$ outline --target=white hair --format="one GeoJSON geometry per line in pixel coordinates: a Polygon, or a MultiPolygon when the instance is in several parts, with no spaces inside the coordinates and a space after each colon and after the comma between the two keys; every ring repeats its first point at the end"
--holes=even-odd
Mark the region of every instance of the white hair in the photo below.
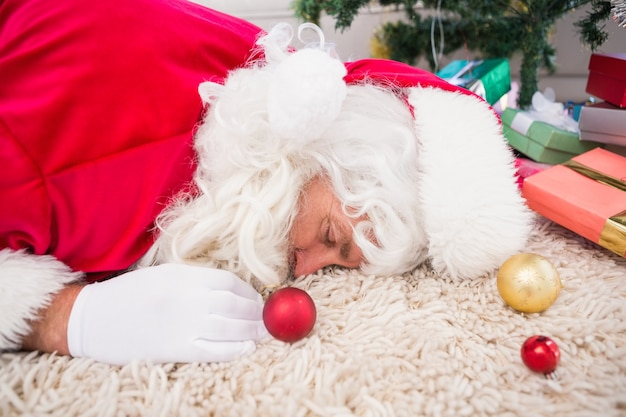
{"type": "Polygon", "coordinates": [[[419,190],[418,148],[413,118],[406,102],[389,90],[366,83],[348,86],[338,113],[318,137],[305,141],[279,133],[270,124],[268,114],[268,90],[276,67],[289,55],[285,48],[279,49],[266,38],[261,44],[268,51],[267,60],[231,72],[225,84],[204,83],[200,92],[209,106],[206,115],[196,134],[194,143],[198,161],[194,179],[196,188],[193,195],[181,196],[158,217],[159,237],[146,259],[150,262],[180,261],[227,269],[250,281],[255,278],[265,285],[281,283],[288,275],[288,235],[296,214],[301,190],[313,177],[322,176],[328,179],[347,216],[367,218],[354,229],[355,242],[362,249],[365,260],[362,266],[364,272],[379,274],[399,273],[412,269],[426,258],[426,239],[421,221],[419,190]]]}

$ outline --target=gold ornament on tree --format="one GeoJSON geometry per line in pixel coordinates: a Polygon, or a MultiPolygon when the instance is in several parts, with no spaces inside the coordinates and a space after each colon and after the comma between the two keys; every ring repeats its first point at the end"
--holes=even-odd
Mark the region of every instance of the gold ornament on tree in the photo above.
{"type": "Polygon", "coordinates": [[[370,40],[370,53],[372,58],[383,59],[390,59],[391,53],[389,46],[385,43],[384,38],[384,34],[381,28],[377,28],[374,32],[370,40]]]}

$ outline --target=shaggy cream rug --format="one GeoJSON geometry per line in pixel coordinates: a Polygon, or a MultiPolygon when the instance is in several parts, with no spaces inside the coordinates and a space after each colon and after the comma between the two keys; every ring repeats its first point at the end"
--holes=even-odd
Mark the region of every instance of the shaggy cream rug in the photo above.
{"type": "Polygon", "coordinates": [[[626,416],[626,261],[548,221],[540,218],[526,250],[549,258],[559,270],[565,286],[556,302],[544,314],[520,314],[507,307],[497,293],[494,274],[458,284],[433,275],[426,268],[404,276],[385,278],[362,276],[353,271],[325,271],[294,284],[308,291],[317,303],[318,320],[311,336],[292,345],[266,339],[253,354],[231,364],[179,364],[157,365],[136,363],[123,367],[111,367],[88,360],[29,353],[0,355],[0,415],[59,416],[288,416],[537,416],[626,416]],[[519,350],[526,337],[543,333],[557,342],[562,353],[556,381],[530,371],[521,362],[519,350]]]}

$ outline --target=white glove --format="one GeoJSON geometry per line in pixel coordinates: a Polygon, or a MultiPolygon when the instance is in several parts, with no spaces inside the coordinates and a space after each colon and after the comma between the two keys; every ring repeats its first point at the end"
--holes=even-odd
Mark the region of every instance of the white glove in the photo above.
{"type": "Polygon", "coordinates": [[[262,320],[263,301],[261,296],[248,284],[232,273],[222,270],[179,264],[164,264],[129,272],[103,282],[86,285],[77,296],[71,312],[68,324],[68,343],[70,354],[75,357],[89,357],[105,363],[122,365],[134,360],[148,360],[154,363],[175,362],[223,362],[232,360],[255,350],[255,342],[268,335],[262,320]]]}

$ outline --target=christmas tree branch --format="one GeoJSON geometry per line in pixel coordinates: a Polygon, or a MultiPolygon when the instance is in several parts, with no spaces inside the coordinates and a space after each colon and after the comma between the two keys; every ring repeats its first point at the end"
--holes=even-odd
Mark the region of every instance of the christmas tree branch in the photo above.
{"type": "MultiPolygon", "coordinates": [[[[510,57],[517,52],[522,52],[522,62],[520,70],[520,94],[518,102],[521,107],[528,106],[537,87],[539,69],[544,68],[551,72],[555,70],[555,49],[549,42],[548,33],[557,20],[565,14],[589,3],[592,10],[583,18],[574,24],[580,31],[581,42],[595,50],[609,37],[603,27],[611,12],[610,0],[421,0],[425,8],[438,11],[437,16],[424,18],[415,10],[416,0],[378,0],[379,5],[387,6],[394,5],[405,10],[406,20],[384,24],[376,36],[390,58],[414,64],[421,55],[427,58],[432,70],[435,66],[431,36],[434,23],[441,26],[445,43],[442,51],[445,56],[463,47],[480,53],[487,57],[510,57]]],[[[361,8],[372,2],[366,0],[294,0],[297,16],[317,23],[323,11],[336,19],[336,28],[344,30],[350,26],[361,8]]]]}

